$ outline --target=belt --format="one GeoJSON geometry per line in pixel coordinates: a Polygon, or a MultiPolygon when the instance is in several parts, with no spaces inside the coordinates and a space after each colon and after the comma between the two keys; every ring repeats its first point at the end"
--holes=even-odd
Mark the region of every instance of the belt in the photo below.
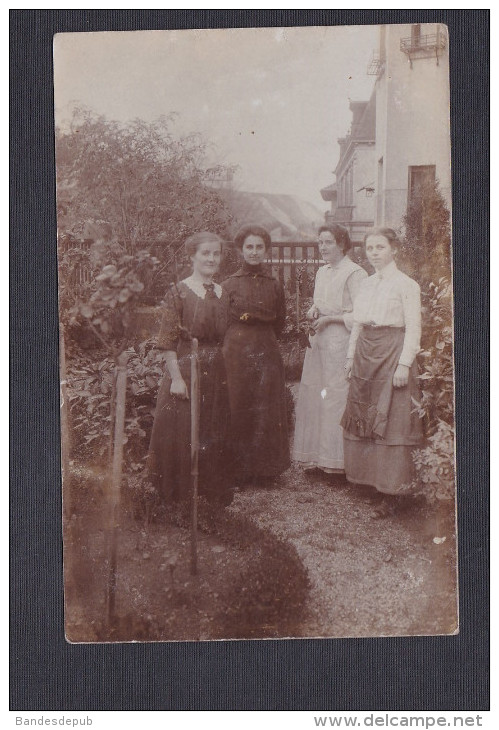
{"type": "Polygon", "coordinates": [[[377,330],[377,331],[382,330],[388,330],[405,331],[405,326],[400,326],[402,327],[397,326],[383,325],[377,325],[373,323],[366,323],[362,325],[364,329],[377,330]]]}

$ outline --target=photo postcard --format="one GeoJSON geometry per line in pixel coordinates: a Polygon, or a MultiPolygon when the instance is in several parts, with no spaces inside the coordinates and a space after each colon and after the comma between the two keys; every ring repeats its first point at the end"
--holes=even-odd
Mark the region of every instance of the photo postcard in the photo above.
{"type": "Polygon", "coordinates": [[[449,41],[445,24],[60,33],[54,37],[55,140],[57,203],[65,612],[65,636],[70,643],[450,635],[458,632],[451,212],[449,41]]]}

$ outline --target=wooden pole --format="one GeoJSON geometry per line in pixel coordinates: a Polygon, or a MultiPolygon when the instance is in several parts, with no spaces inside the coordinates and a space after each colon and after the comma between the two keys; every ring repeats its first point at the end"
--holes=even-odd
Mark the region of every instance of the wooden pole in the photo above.
{"type": "Polygon", "coordinates": [[[296,303],[296,324],[298,330],[300,326],[300,284],[299,277],[296,273],[295,283],[296,303]]]}
{"type": "Polygon", "coordinates": [[[192,494],[191,549],[191,556],[190,571],[192,575],[197,575],[197,532],[198,510],[199,444],[200,395],[199,369],[198,350],[198,340],[193,337],[191,345],[191,458],[192,494]]]}
{"type": "Polygon", "coordinates": [[[116,401],[113,457],[110,496],[108,533],[109,537],[109,570],[107,592],[107,616],[108,628],[112,625],[115,615],[116,593],[117,551],[117,545],[119,522],[120,494],[122,471],[124,430],[126,398],[127,364],[128,353],[122,353],[118,358],[116,372],[116,401]]]}

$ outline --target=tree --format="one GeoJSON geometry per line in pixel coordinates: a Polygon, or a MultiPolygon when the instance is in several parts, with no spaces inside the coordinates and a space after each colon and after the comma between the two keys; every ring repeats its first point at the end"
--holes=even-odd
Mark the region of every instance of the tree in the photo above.
{"type": "Polygon", "coordinates": [[[175,115],[164,116],[151,123],[138,119],[126,124],[110,121],[83,108],[75,109],[69,130],[56,129],[56,167],[59,198],[59,229],[80,237],[88,220],[105,220],[111,225],[114,236],[129,254],[144,248],[175,249],[190,234],[202,228],[222,234],[230,221],[230,214],[224,201],[206,182],[217,172],[228,172],[223,166],[206,168],[203,163],[208,145],[199,135],[175,136],[173,130],[175,115]]]}
{"type": "Polygon", "coordinates": [[[403,220],[405,231],[404,248],[403,252],[413,272],[417,272],[421,284],[438,281],[441,277],[448,278],[450,270],[450,248],[451,236],[449,211],[437,181],[427,180],[418,190],[417,195],[413,196],[409,203],[403,220]]]}

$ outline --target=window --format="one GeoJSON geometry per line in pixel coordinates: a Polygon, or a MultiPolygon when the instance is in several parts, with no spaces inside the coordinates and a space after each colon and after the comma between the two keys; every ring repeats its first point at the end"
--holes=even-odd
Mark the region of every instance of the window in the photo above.
{"type": "Polygon", "coordinates": [[[435,182],[436,174],[436,170],[435,165],[425,165],[421,166],[409,166],[408,193],[408,203],[409,205],[421,198],[423,188],[428,184],[435,182]]]}

